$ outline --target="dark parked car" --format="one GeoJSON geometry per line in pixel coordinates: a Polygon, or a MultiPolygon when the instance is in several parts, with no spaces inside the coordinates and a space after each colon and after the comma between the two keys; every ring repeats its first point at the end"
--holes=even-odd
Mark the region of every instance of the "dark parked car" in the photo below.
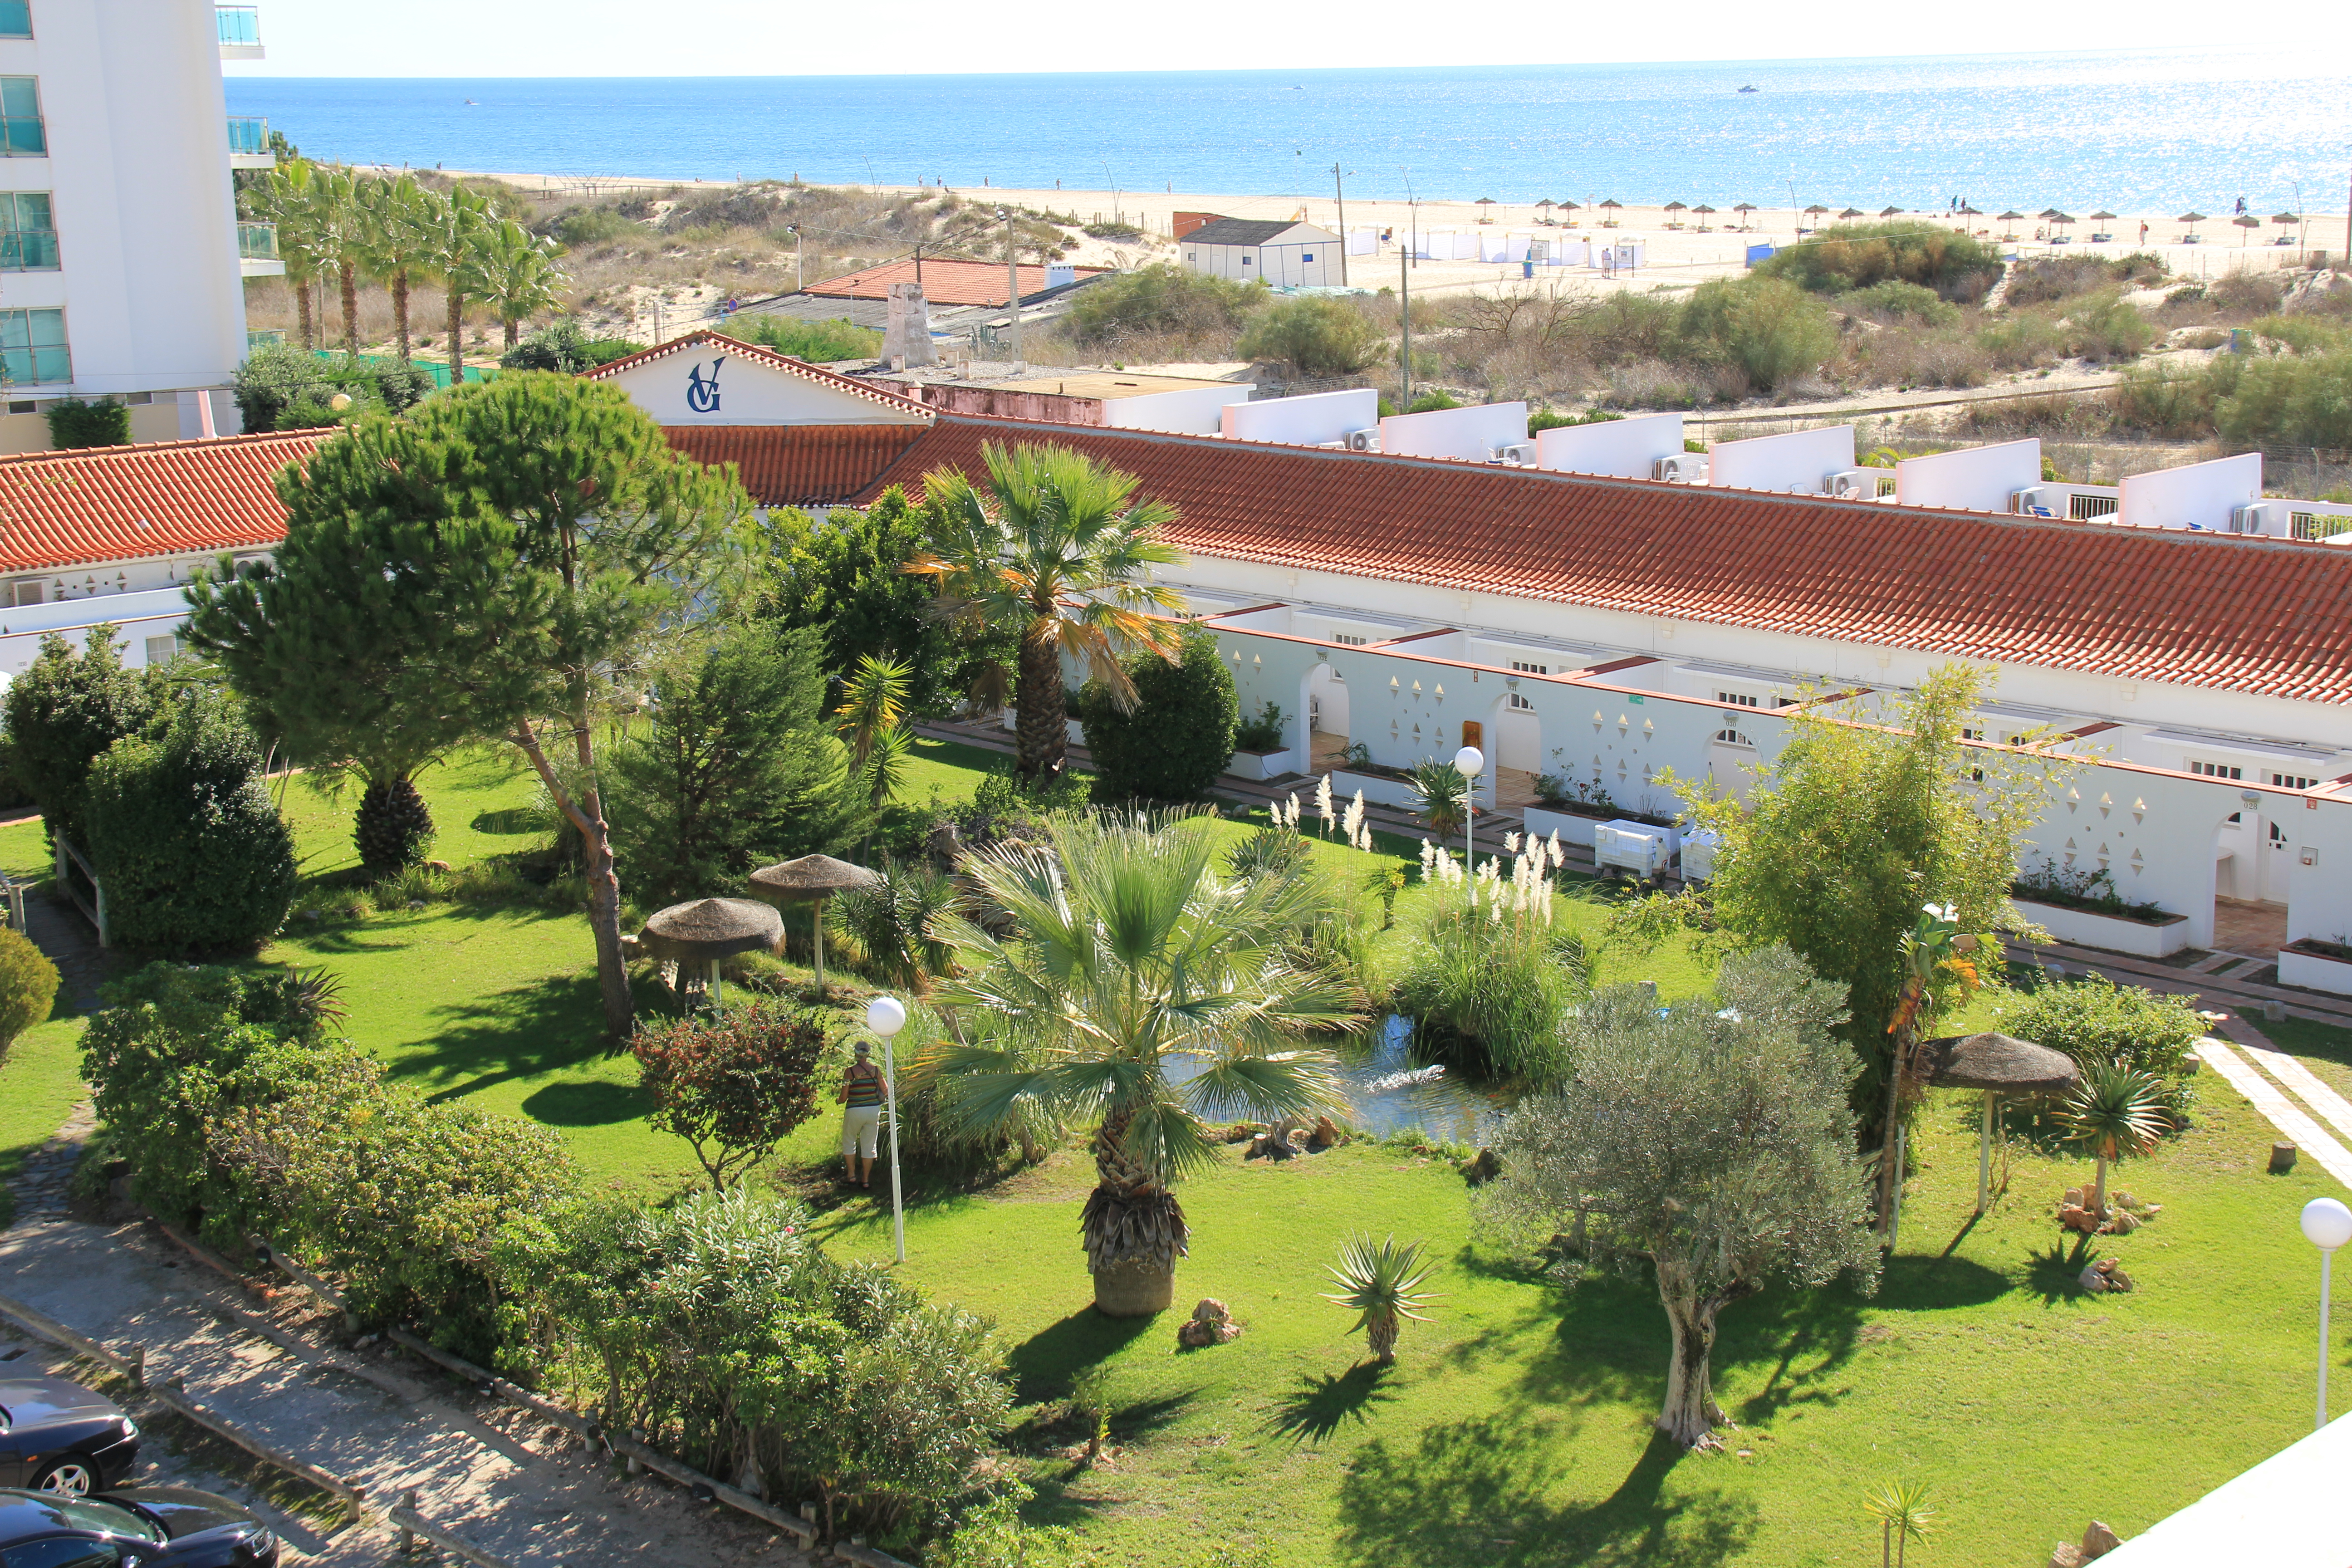
{"type": "Polygon", "coordinates": [[[23,1489],[0,1489],[0,1568],[277,1568],[278,1540],[255,1515],[227,1499],[191,1489],[158,1487],[84,1498],[23,1489]]]}
{"type": "Polygon", "coordinates": [[[131,1472],[139,1450],[138,1429],[120,1408],[105,1397],[63,1379],[40,1376],[0,1377],[0,1487],[26,1487],[79,1496],[118,1486],[131,1472]]]}

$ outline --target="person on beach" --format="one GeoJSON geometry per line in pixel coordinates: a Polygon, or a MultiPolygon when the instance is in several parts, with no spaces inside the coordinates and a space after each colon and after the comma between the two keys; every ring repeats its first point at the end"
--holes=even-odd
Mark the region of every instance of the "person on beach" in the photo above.
{"type": "Polygon", "coordinates": [[[859,1040],[837,1097],[845,1105],[842,1142],[845,1180],[870,1190],[884,1101],[884,1084],[881,1071],[870,1059],[870,1044],[859,1040]]]}

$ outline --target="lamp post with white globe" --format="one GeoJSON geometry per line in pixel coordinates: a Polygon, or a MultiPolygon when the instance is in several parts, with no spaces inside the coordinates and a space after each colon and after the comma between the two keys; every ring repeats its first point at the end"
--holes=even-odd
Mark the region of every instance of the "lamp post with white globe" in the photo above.
{"type": "Polygon", "coordinates": [[[883,1041],[885,1055],[885,1073],[890,1159],[890,1179],[897,1261],[903,1263],[906,1258],[899,1168],[898,1123],[895,1094],[895,1065],[892,1042],[908,1020],[907,1007],[893,996],[882,995],[870,1002],[865,1015],[868,1030],[883,1041]]]}
{"type": "Polygon", "coordinates": [[[2324,1428],[2327,1421],[2327,1379],[2329,1347],[2329,1297],[2332,1258],[2334,1251],[2352,1242],[2352,1208],[2333,1198],[2312,1199],[2302,1210],[2300,1223],[2303,1233],[2322,1253],[2315,1429],[2324,1428]]]}
{"type": "Polygon", "coordinates": [[[1465,780],[1465,886],[1470,899],[1475,901],[1475,799],[1476,780],[1482,772],[1486,758],[1476,746],[1464,746],[1454,760],[1455,767],[1465,780]]]}

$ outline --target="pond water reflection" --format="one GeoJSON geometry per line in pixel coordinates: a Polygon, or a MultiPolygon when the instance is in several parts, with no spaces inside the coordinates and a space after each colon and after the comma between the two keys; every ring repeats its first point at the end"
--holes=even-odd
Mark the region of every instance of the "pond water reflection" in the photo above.
{"type": "MultiPolygon", "coordinates": [[[[1337,1075],[1348,1121],[1356,1130],[1378,1137],[1398,1130],[1419,1127],[1436,1139],[1476,1144],[1487,1142],[1515,1097],[1504,1087],[1468,1079],[1447,1068],[1416,1063],[1411,1050],[1411,1020],[1391,1014],[1379,1027],[1343,1053],[1337,1075]]],[[[1171,1058],[1166,1065],[1170,1081],[1180,1083],[1199,1074],[1206,1064],[1198,1058],[1171,1058]]]]}

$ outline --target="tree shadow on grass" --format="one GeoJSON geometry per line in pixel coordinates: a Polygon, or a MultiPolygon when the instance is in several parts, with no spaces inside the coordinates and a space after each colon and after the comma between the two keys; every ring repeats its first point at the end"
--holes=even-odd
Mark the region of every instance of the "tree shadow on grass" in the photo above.
{"type": "Polygon", "coordinates": [[[1563,1479],[1558,1436],[1533,1419],[1495,1415],[1428,1426],[1409,1445],[1376,1436],[1356,1451],[1340,1483],[1337,1553],[1340,1561],[1388,1568],[1455,1568],[1473,1563],[1499,1568],[1691,1568],[1724,1563],[1744,1552],[1757,1533],[1760,1515],[1753,1503],[1713,1489],[1691,1488],[1670,1499],[1664,1491],[1668,1476],[1687,1456],[1664,1435],[1654,1435],[1633,1468],[1610,1496],[1584,1504],[1555,1500],[1563,1479]]]}
{"type": "Polygon", "coordinates": [[[639,1120],[650,1110],[646,1094],[635,1085],[603,1080],[555,1082],[537,1089],[521,1102],[520,1109],[528,1118],[546,1125],[560,1127],[604,1126],[639,1120]]]}
{"type": "Polygon", "coordinates": [[[1034,1404],[1068,1395],[1075,1373],[1110,1358],[1157,1325],[1157,1317],[1110,1318],[1088,1307],[1070,1313],[1013,1348],[1006,1362],[1015,1379],[1015,1399],[1020,1404],[1034,1404]]]}
{"type": "Polygon", "coordinates": [[[2025,1287],[2046,1306],[2074,1305],[2088,1298],[2077,1282],[2082,1270],[2095,1259],[2096,1238],[2078,1234],[2052,1239],[2045,1248],[2028,1256],[2025,1287]]]}
{"type": "Polygon", "coordinates": [[[1306,1374],[1298,1386],[1281,1397],[1265,1429],[1296,1444],[1320,1444],[1349,1421],[1368,1426],[1372,1407],[1392,1402],[1398,1394],[1382,1385],[1388,1369],[1372,1363],[1359,1363],[1343,1374],[1306,1374]]]}
{"type": "MultiPolygon", "coordinates": [[[[495,1086],[599,1058],[606,1054],[600,994],[593,969],[574,973],[551,975],[433,1010],[431,1049],[411,1049],[388,1068],[390,1077],[415,1081],[435,1103],[458,1099],[495,1086]]],[[[641,985],[635,997],[641,1013],[653,1013],[657,1005],[650,985],[641,985]]]]}

